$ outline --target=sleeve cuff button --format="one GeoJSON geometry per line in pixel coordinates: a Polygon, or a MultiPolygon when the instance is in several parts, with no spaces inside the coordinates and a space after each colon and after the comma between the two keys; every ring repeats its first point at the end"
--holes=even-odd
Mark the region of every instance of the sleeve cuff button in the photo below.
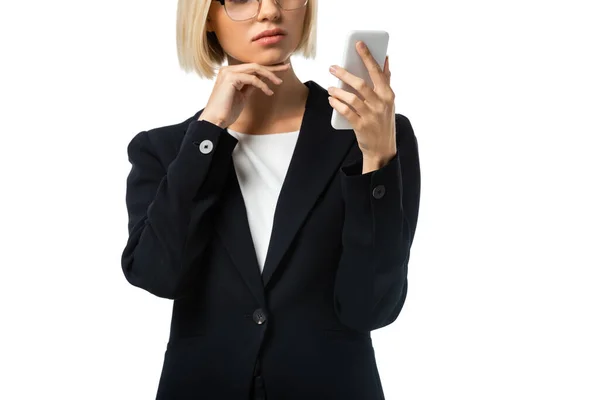
{"type": "Polygon", "coordinates": [[[213,144],[212,141],[208,140],[203,140],[199,145],[199,149],[203,154],[207,154],[211,152],[213,148],[213,144]]]}

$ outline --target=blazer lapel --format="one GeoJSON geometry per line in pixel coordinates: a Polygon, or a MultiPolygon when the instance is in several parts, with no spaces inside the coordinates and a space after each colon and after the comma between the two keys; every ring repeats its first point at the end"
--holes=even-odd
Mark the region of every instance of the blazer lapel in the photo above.
{"type": "Polygon", "coordinates": [[[327,185],[338,171],[345,156],[355,141],[354,130],[336,130],[330,125],[332,109],[328,101],[328,92],[314,81],[308,81],[304,84],[310,89],[297,143],[277,202],[271,236],[262,275],[259,268],[247,218],[246,210],[237,177],[231,163],[233,178],[229,193],[223,197],[222,214],[216,227],[225,247],[246,283],[260,304],[264,304],[264,291],[275,273],[301,226],[327,185]]]}

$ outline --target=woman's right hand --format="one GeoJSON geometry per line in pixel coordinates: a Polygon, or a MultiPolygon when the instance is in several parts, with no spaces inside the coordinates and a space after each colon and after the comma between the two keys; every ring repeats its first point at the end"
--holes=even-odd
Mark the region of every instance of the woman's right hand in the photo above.
{"type": "Polygon", "coordinates": [[[268,95],[274,94],[265,82],[258,77],[260,76],[270,80],[277,85],[281,84],[282,80],[276,76],[275,72],[288,70],[290,63],[274,66],[266,66],[255,63],[240,64],[221,67],[218,73],[214,87],[204,110],[197,120],[205,120],[223,128],[227,127],[235,122],[243,110],[246,101],[254,90],[259,89],[268,95]]]}

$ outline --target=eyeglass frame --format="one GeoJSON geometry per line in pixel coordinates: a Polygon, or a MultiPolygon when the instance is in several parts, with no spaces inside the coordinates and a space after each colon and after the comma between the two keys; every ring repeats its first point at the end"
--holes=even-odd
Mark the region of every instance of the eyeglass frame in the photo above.
{"type": "MultiPolygon", "coordinates": [[[[246,21],[254,18],[259,14],[262,3],[263,0],[256,0],[259,4],[256,13],[252,16],[248,18],[244,19],[238,20],[233,19],[229,14],[225,5],[225,0],[213,0],[211,1],[216,1],[220,3],[225,9],[226,13],[231,20],[234,21],[246,21]]],[[[280,3],[279,4],[279,0],[274,0],[277,5],[283,10],[289,11],[301,9],[307,5],[309,0],[305,0],[303,5],[297,8],[291,9],[284,9],[280,3]]]]}

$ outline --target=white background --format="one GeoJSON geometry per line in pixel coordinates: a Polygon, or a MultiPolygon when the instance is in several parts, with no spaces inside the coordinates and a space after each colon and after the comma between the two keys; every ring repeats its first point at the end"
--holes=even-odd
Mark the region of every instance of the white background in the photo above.
{"type": "MultiPolygon", "coordinates": [[[[390,65],[397,112],[409,117],[419,141],[422,173],[421,211],[409,267],[409,294],[397,322],[372,334],[384,391],[388,400],[453,399],[600,399],[600,255],[599,171],[600,97],[599,23],[594,1],[459,1],[321,0],[319,7],[318,59],[293,61],[301,81],[312,79],[325,88],[338,82],[327,70],[335,62],[344,33],[350,29],[387,29],[390,33],[390,65]]],[[[0,399],[154,399],[169,329],[171,302],[129,285],[121,272],[120,257],[127,239],[125,180],[130,168],[125,146],[141,130],[181,122],[204,107],[213,84],[178,69],[175,46],[175,1],[106,0],[102,1],[2,1],[0,8],[1,184],[0,399]]]]}

